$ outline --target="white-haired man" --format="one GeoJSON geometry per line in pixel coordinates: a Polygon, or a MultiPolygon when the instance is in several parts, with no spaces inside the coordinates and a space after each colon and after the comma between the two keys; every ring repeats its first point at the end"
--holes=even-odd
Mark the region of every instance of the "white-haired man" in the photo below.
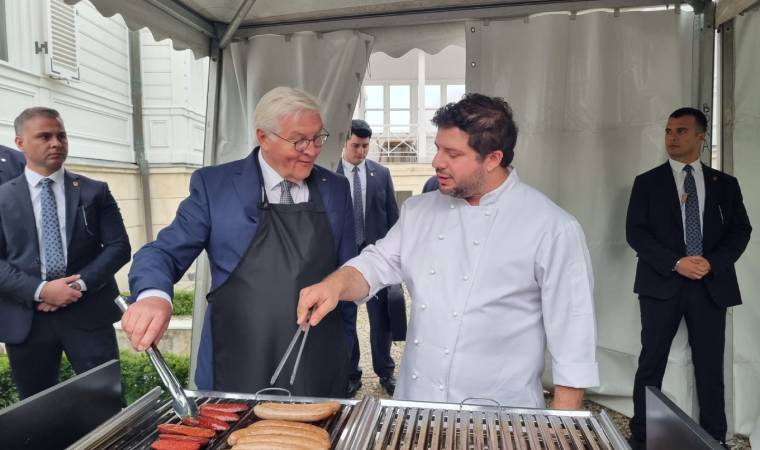
{"type": "MultiPolygon", "coordinates": [[[[324,128],[318,103],[313,97],[298,89],[278,87],[263,95],[254,114],[254,126],[259,146],[245,159],[200,169],[191,176],[190,195],[180,204],[174,221],[160,232],[156,240],[136,252],[129,276],[131,292],[138,297],[122,319],[123,328],[138,351],[161,339],[170,319],[172,288],[203,249],[208,252],[212,277],[195,378],[198,388],[238,392],[255,392],[266,387],[296,328],[293,322],[300,289],[321,279],[356,253],[351,197],[347,179],[314,164],[329,134],[324,128]]],[[[346,395],[349,351],[341,312],[328,316],[326,325],[310,331],[294,385],[288,384],[295,357],[294,352],[277,384],[297,395],[340,397],[346,395]]]]}

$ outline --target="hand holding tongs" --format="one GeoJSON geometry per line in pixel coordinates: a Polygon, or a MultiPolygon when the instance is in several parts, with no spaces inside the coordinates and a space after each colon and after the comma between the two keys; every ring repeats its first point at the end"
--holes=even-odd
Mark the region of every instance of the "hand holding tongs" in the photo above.
{"type": "Polygon", "coordinates": [[[270,385],[274,385],[294,347],[302,331],[303,331],[304,336],[298,351],[291,376],[289,381],[291,386],[293,385],[298,370],[301,357],[310,328],[309,321],[313,308],[309,310],[303,326],[298,326],[298,327],[290,343],[278,365],[270,381],[270,385]]]}
{"type": "MultiPolygon", "coordinates": [[[[158,348],[153,343],[146,351],[163,384],[169,392],[172,398],[172,405],[174,410],[179,417],[189,417],[198,418],[198,408],[195,402],[186,396],[177,378],[169,368],[158,348]]],[[[127,311],[128,305],[125,299],[120,295],[114,301],[123,313],[127,311]]]]}

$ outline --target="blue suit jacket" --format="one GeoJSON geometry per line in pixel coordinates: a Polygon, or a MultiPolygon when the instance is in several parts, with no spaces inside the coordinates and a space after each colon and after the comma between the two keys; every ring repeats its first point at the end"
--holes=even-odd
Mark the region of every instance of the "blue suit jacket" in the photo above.
{"type": "MultiPolygon", "coordinates": [[[[368,244],[373,244],[378,240],[384,237],[399,218],[399,211],[395,197],[395,193],[389,169],[371,160],[365,160],[367,175],[365,218],[365,237],[368,244]]],[[[340,174],[345,174],[341,159],[336,170],[340,174]]]]}
{"type": "MultiPolygon", "coordinates": [[[[180,203],[174,220],[158,234],[157,239],[141,248],[135,255],[129,275],[130,291],[135,296],[145,289],[159,289],[172,295],[174,283],[178,281],[202,250],[206,250],[210,263],[212,291],[223,284],[245,254],[256,232],[259,219],[259,205],[261,201],[261,181],[256,169],[253,151],[247,158],[216,166],[204,167],[193,173],[190,182],[190,195],[180,203]]],[[[351,199],[347,180],[319,166],[314,167],[308,179],[316,181],[331,224],[337,252],[336,267],[356,255],[351,199]]],[[[198,358],[196,383],[200,389],[210,389],[213,385],[210,323],[207,312],[198,358]]]]}
{"type": "MultiPolygon", "coordinates": [[[[121,314],[113,301],[119,292],[113,275],[129,260],[131,250],[128,238],[118,206],[105,183],[66,171],[64,176],[65,184],[67,260],[66,275],[80,274],[87,287],[80,300],[53,313],[67,320],[72,325],[81,329],[94,329],[109,326],[120,318],[121,314]]],[[[35,309],[34,295],[41,281],[39,244],[32,203],[26,178],[23,173],[0,187],[0,341],[14,344],[23,342],[29,334],[35,309]]]]}
{"type": "Polygon", "coordinates": [[[22,152],[0,145],[0,185],[20,175],[24,171],[25,163],[25,158],[22,152]]]}

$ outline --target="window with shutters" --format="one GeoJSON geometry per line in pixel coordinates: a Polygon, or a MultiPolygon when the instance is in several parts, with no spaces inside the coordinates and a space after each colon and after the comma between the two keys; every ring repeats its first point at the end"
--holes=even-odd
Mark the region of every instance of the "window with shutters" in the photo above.
{"type": "Polygon", "coordinates": [[[47,46],[45,57],[46,73],[54,78],[79,79],[78,49],[77,45],[76,22],[77,15],[75,7],[67,4],[60,0],[48,0],[48,24],[46,36],[47,46]]]}
{"type": "Polygon", "coordinates": [[[8,32],[6,23],[6,9],[5,0],[0,0],[0,60],[8,61],[8,32]]]}

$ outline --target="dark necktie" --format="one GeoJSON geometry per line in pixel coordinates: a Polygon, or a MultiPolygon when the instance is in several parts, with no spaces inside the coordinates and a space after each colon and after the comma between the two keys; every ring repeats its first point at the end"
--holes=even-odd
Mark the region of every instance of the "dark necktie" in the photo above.
{"type": "Polygon", "coordinates": [[[686,165],[683,170],[686,172],[684,183],[684,191],[686,195],[685,208],[685,234],[686,254],[690,256],[702,254],[702,235],[700,222],[699,205],[695,181],[693,174],[693,169],[690,165],[686,165]]]}
{"type": "Polygon", "coordinates": [[[356,241],[357,245],[361,245],[365,239],[364,218],[363,209],[362,188],[360,180],[358,167],[354,166],[352,170],[353,174],[353,208],[356,237],[356,241]]]}
{"type": "Polygon", "coordinates": [[[291,188],[296,184],[287,180],[283,180],[283,181],[279,183],[281,189],[280,202],[282,204],[295,204],[291,193],[291,188]]]}
{"type": "Polygon", "coordinates": [[[65,277],[66,263],[64,256],[58,216],[56,200],[52,188],[53,179],[44,178],[40,181],[41,189],[41,202],[42,232],[46,271],[46,280],[53,280],[65,277]]]}

